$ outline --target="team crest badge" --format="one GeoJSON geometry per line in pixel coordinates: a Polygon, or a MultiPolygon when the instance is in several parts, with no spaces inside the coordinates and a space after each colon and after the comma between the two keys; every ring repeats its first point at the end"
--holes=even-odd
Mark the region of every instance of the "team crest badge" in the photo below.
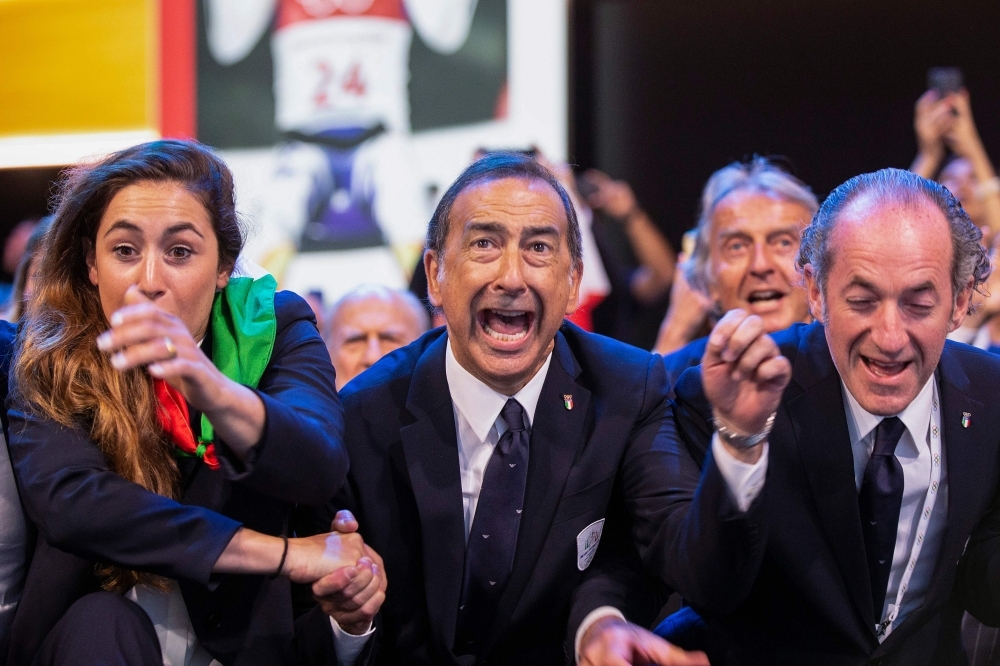
{"type": "Polygon", "coordinates": [[[586,570],[590,565],[595,555],[602,535],[605,519],[601,519],[585,527],[577,536],[578,568],[581,571],[586,570]]]}

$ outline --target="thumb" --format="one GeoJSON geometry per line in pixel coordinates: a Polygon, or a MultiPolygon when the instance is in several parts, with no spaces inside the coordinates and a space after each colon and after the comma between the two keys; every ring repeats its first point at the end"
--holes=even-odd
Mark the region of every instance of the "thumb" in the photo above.
{"type": "Polygon", "coordinates": [[[341,510],[337,512],[330,529],[339,533],[352,533],[358,531],[359,525],[352,512],[348,510],[341,510]]]}
{"type": "Polygon", "coordinates": [[[137,284],[134,284],[128,288],[123,299],[125,305],[134,305],[142,303],[151,302],[142,292],[137,284]]]}

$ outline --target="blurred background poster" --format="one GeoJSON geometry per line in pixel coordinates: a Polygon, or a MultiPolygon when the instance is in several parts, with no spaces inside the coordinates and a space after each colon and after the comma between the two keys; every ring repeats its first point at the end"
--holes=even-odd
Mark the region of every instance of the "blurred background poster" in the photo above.
{"type": "Polygon", "coordinates": [[[376,282],[395,287],[405,287],[420,256],[427,222],[442,192],[481,148],[536,148],[558,160],[566,159],[566,9],[563,3],[522,0],[196,0],[196,136],[219,149],[236,174],[240,209],[251,231],[245,256],[279,277],[282,287],[304,293],[319,292],[327,303],[361,283],[376,282]]]}

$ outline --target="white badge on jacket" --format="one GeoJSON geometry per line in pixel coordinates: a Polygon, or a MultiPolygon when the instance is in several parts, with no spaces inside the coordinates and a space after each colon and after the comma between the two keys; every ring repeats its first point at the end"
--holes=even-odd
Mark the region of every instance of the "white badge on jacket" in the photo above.
{"type": "Polygon", "coordinates": [[[596,553],[602,534],[605,519],[601,519],[585,527],[578,535],[576,539],[577,544],[578,564],[578,569],[582,571],[586,570],[590,565],[596,553]]]}

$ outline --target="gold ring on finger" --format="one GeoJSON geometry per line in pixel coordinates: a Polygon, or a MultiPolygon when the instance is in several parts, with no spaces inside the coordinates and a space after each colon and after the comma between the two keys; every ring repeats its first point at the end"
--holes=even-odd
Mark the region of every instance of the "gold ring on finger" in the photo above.
{"type": "Polygon", "coordinates": [[[164,337],[163,341],[170,359],[175,359],[178,354],[177,349],[175,345],[172,340],[168,337],[164,337]]]}

